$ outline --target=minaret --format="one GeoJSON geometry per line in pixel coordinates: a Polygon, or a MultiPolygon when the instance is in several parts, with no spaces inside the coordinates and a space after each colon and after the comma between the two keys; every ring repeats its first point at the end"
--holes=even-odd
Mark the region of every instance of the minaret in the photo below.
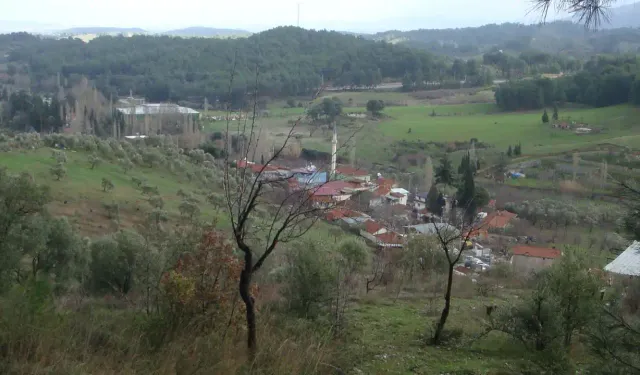
{"type": "Polygon", "coordinates": [[[337,134],[336,125],[334,122],[333,131],[332,146],[331,165],[331,169],[330,178],[331,180],[335,179],[336,174],[336,170],[337,148],[337,134]]]}

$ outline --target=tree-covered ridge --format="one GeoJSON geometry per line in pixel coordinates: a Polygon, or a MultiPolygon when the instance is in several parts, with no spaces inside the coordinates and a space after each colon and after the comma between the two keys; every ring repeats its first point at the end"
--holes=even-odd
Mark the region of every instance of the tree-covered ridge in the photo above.
{"type": "Polygon", "coordinates": [[[599,53],[637,52],[640,47],[639,39],[640,29],[622,28],[594,31],[586,31],[583,25],[565,21],[558,21],[542,25],[527,25],[516,23],[490,24],[478,27],[473,27],[450,29],[423,29],[407,31],[388,31],[368,36],[372,39],[400,43],[411,47],[418,48],[434,53],[460,57],[469,57],[487,52],[495,48],[518,53],[533,49],[548,53],[560,53],[580,58],[599,53]]]}
{"type": "Polygon", "coordinates": [[[153,101],[182,100],[192,97],[208,97],[211,103],[227,98],[231,70],[235,66],[233,97],[243,97],[255,85],[256,67],[259,71],[259,90],[261,95],[280,96],[307,94],[316,91],[323,81],[342,86],[372,86],[384,79],[400,79],[407,73],[422,77],[426,80],[446,79],[448,72],[445,62],[423,51],[416,51],[404,46],[372,41],[335,32],[307,30],[293,27],[280,27],[242,39],[187,39],[163,36],[99,37],[88,43],[73,39],[60,40],[37,38],[28,35],[0,37],[0,46],[12,43],[8,59],[11,64],[19,66],[41,86],[33,89],[54,92],[50,78],[61,72],[65,78],[83,74],[95,81],[100,91],[121,95],[129,94],[129,89],[153,101]]]}
{"type": "Polygon", "coordinates": [[[583,70],[575,74],[556,79],[545,78],[530,80],[514,81],[499,86],[495,95],[498,106],[505,110],[536,109],[555,104],[566,102],[579,103],[591,106],[601,107],[631,102],[635,104],[640,104],[640,60],[635,56],[628,56],[610,57],[600,56],[589,61],[584,65],[583,70]]]}

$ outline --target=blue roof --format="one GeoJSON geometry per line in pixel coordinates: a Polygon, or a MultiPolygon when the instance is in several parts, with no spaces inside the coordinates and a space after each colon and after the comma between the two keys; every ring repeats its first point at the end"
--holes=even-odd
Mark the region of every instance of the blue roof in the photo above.
{"type": "Polygon", "coordinates": [[[317,172],[312,174],[304,174],[300,173],[298,174],[294,174],[297,180],[300,185],[315,185],[322,184],[327,182],[327,172],[317,172]]]}

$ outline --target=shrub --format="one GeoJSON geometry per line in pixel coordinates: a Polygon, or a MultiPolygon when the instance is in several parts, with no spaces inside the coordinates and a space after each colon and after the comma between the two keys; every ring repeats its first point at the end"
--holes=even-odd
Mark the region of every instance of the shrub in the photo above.
{"type": "Polygon", "coordinates": [[[50,170],[50,172],[58,182],[60,180],[63,178],[67,175],[67,171],[63,163],[57,163],[57,164],[53,166],[50,170]]]}
{"type": "Polygon", "coordinates": [[[122,294],[127,294],[133,287],[135,283],[135,276],[134,272],[136,264],[136,254],[141,252],[144,245],[144,240],[136,233],[125,231],[120,231],[114,235],[101,238],[93,242],[90,247],[91,251],[90,277],[89,281],[92,291],[97,292],[114,292],[122,294]]]}
{"type": "Polygon", "coordinates": [[[119,220],[119,205],[115,202],[111,202],[113,203],[103,203],[103,208],[106,210],[108,218],[114,220],[119,220]]]}
{"type": "Polygon", "coordinates": [[[103,177],[101,183],[102,188],[104,192],[110,191],[114,189],[115,186],[111,180],[103,177]]]}
{"type": "Polygon", "coordinates": [[[89,159],[90,169],[93,169],[92,170],[101,163],[101,159],[99,158],[97,154],[93,154],[89,156],[89,159]]]}

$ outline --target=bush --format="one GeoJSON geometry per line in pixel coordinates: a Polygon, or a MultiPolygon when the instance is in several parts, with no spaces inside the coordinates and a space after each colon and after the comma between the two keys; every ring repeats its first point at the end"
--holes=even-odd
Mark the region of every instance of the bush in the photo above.
{"type": "Polygon", "coordinates": [[[97,154],[93,154],[89,156],[89,160],[90,168],[91,169],[93,170],[96,167],[101,163],[101,159],[99,158],[97,154]]]}
{"type": "Polygon", "coordinates": [[[137,234],[133,232],[121,231],[114,235],[101,238],[93,242],[90,247],[91,253],[90,276],[89,280],[90,286],[92,291],[100,293],[109,292],[114,293],[127,294],[133,287],[135,283],[136,254],[141,253],[144,246],[144,240],[137,234]]]}
{"type": "Polygon", "coordinates": [[[297,246],[286,254],[285,264],[280,274],[280,279],[283,283],[282,294],[286,301],[286,309],[292,313],[302,318],[313,319],[327,312],[331,298],[333,285],[336,278],[335,270],[329,257],[328,251],[319,242],[307,240],[303,246],[297,246]]]}
{"type": "Polygon", "coordinates": [[[50,172],[54,177],[56,181],[58,181],[65,177],[67,175],[67,171],[63,163],[57,163],[57,164],[53,166],[50,170],[50,172]]]}
{"type": "Polygon", "coordinates": [[[114,189],[114,185],[112,181],[109,179],[103,177],[101,183],[102,188],[105,193],[114,189]]]}

